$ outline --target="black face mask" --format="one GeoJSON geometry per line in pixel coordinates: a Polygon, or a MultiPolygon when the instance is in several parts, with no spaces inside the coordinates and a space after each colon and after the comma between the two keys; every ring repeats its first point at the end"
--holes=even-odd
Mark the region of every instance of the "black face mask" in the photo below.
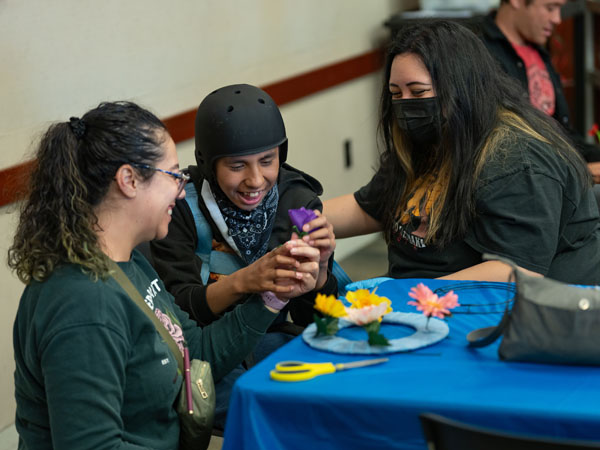
{"type": "Polygon", "coordinates": [[[431,97],[429,98],[424,98],[397,100],[392,100],[392,106],[399,126],[409,137],[415,149],[425,146],[432,146],[439,142],[441,135],[441,113],[439,103],[437,97],[431,97]]]}

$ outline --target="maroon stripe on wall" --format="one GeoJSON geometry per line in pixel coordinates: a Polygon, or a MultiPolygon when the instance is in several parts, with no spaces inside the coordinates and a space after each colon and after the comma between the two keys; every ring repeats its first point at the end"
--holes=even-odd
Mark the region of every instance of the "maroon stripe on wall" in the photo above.
{"type": "Polygon", "coordinates": [[[0,171],[0,206],[6,205],[23,198],[26,192],[29,175],[30,172],[34,166],[35,160],[31,160],[26,162],[0,171]]]}
{"type": "MultiPolygon", "coordinates": [[[[280,106],[377,71],[383,66],[383,51],[379,48],[366,53],[273,83],[262,87],[273,99],[280,106]]],[[[0,207],[9,204],[23,197],[27,184],[28,175],[34,164],[32,160],[0,171],[0,207]]],[[[164,119],[163,120],[173,139],[177,143],[194,137],[194,125],[196,108],[164,119]]]]}

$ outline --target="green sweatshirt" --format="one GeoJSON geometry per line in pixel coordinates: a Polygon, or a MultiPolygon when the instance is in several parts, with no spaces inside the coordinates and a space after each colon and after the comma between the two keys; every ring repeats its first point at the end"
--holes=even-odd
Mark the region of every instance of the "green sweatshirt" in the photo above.
{"type": "MultiPolygon", "coordinates": [[[[20,436],[19,449],[176,449],[178,445],[179,425],[174,403],[183,379],[178,373],[176,360],[150,320],[113,279],[94,282],[77,265],[65,265],[56,269],[49,279],[42,283],[34,282],[27,286],[21,298],[13,333],[15,360],[16,427],[20,436]]],[[[173,299],[145,258],[135,251],[130,262],[119,264],[145,299],[146,303],[166,326],[176,341],[186,340],[192,357],[210,362],[215,380],[219,380],[243,360],[276,316],[259,301],[245,302],[221,319],[202,329],[174,304],[173,299]]]]}

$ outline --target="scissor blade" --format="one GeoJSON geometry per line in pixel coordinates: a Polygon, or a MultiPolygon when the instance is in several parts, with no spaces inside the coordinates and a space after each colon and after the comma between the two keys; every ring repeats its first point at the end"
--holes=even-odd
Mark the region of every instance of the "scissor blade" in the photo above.
{"type": "Polygon", "coordinates": [[[345,363],[336,364],[336,370],[342,370],[379,364],[385,362],[389,361],[389,358],[379,358],[377,359],[371,359],[345,363]]]}

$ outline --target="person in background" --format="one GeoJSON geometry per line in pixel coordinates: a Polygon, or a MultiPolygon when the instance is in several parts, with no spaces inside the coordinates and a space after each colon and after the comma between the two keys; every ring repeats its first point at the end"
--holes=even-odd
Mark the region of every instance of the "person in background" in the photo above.
{"type": "Polygon", "coordinates": [[[485,17],[478,30],[484,44],[506,73],[517,80],[528,92],[531,103],[537,108],[558,121],[565,129],[584,158],[595,183],[600,183],[600,146],[586,143],[584,136],[574,131],[571,126],[568,105],[563,92],[560,76],[552,65],[551,57],[546,49],[547,44],[556,26],[561,23],[561,8],[568,0],[501,0],[499,8],[485,17]]]}
{"type": "MultiPolygon", "coordinates": [[[[167,238],[151,242],[153,264],[179,306],[190,314],[202,326],[212,323],[236,305],[261,296],[281,305],[281,314],[253,352],[248,365],[255,363],[297,335],[313,318],[315,293],[337,294],[337,282],[331,271],[336,238],[325,217],[320,215],[322,187],[317,180],[285,163],[288,153],[288,144],[283,119],[277,106],[268,94],[257,87],[245,84],[237,84],[219,88],[205,97],[198,108],[195,125],[195,154],[197,165],[187,168],[191,177],[186,198],[176,202],[167,238]],[[280,282],[282,268],[275,249],[289,240],[293,233],[288,210],[302,207],[313,210],[317,216],[305,231],[314,230],[303,238],[317,253],[316,283],[307,284],[314,279],[297,270],[298,278],[280,282]],[[294,324],[287,321],[288,312],[294,324]]],[[[217,386],[217,412],[215,424],[224,425],[230,390],[235,379],[246,369],[239,367],[217,386]]],[[[285,273],[298,268],[290,265],[285,273]]]]}
{"type": "Polygon", "coordinates": [[[483,260],[483,254],[489,253],[509,258],[530,274],[549,277],[571,283],[596,284],[600,282],[600,223],[589,174],[582,159],[556,122],[530,104],[515,81],[502,72],[477,36],[458,23],[435,21],[401,27],[388,50],[380,108],[380,126],[383,149],[378,170],[370,182],[355,193],[328,200],[324,203],[324,213],[333,225],[337,239],[383,230],[388,246],[389,276],[399,278],[436,278],[507,281],[511,269],[501,262],[483,260]]]}
{"type": "MultiPolygon", "coordinates": [[[[245,358],[280,312],[255,296],[203,329],[177,306],[153,268],[135,247],[144,241],[165,238],[176,200],[184,198],[188,176],[180,170],[175,145],[162,122],[153,114],[130,102],[102,103],[81,117],[49,126],[36,151],[36,164],[30,178],[28,195],[21,208],[17,230],[8,253],[8,264],[26,285],[20,301],[13,331],[15,364],[16,429],[19,434],[19,449],[94,449],[106,448],[137,449],[178,448],[179,420],[174,404],[183,381],[174,356],[150,319],[110,275],[111,260],[118,264],[167,328],[181,349],[187,344],[192,357],[210,362],[215,381],[219,381],[245,358]]],[[[297,258],[318,259],[318,251],[299,240],[286,243],[272,252],[283,266],[294,266],[297,258]]]]}

